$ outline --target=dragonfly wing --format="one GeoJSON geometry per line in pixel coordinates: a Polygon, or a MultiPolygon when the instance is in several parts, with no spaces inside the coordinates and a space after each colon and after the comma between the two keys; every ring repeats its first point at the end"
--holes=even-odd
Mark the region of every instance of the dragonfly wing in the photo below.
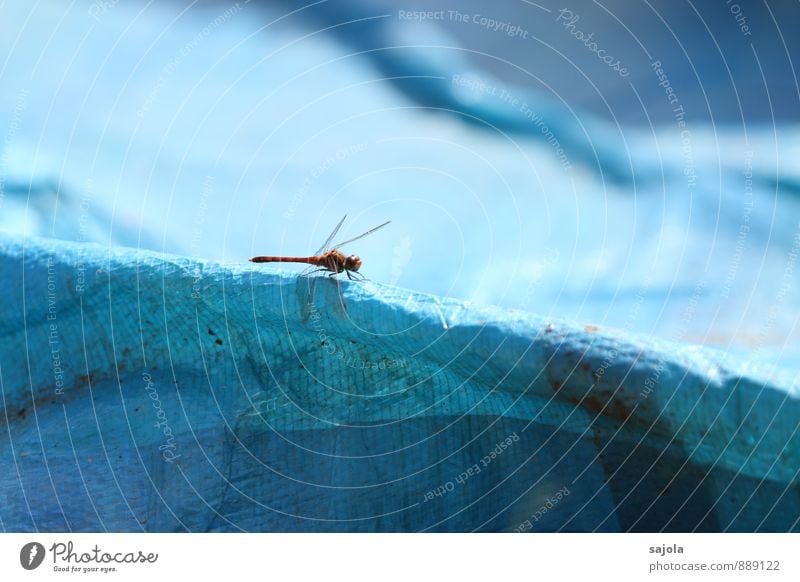
{"type": "Polygon", "coordinates": [[[322,246],[316,251],[315,255],[320,256],[323,252],[327,251],[333,239],[336,235],[340,229],[347,216],[346,214],[340,221],[331,233],[328,238],[322,246]]]}
{"type": "Polygon", "coordinates": [[[319,275],[303,278],[298,283],[298,298],[301,310],[303,323],[307,324],[310,319],[316,319],[326,314],[330,316],[335,315],[343,319],[347,317],[347,312],[340,281],[334,277],[325,277],[319,275]]]}
{"type": "Polygon", "coordinates": [[[355,237],[342,242],[340,242],[332,246],[335,249],[350,243],[361,239],[373,233],[389,224],[392,221],[388,221],[367,231],[355,237]]]}
{"type": "Polygon", "coordinates": [[[341,319],[345,319],[347,316],[347,308],[344,299],[342,287],[339,279],[335,277],[330,277],[335,281],[336,285],[336,293],[337,303],[336,310],[337,314],[341,319]]]}
{"type": "Polygon", "coordinates": [[[316,271],[319,270],[319,267],[315,265],[311,265],[298,274],[298,277],[307,277],[312,274],[316,271]]]}
{"type": "Polygon", "coordinates": [[[302,314],[302,319],[303,323],[307,323],[313,312],[316,292],[316,287],[319,277],[305,277],[298,280],[298,286],[300,307],[302,314]]]}

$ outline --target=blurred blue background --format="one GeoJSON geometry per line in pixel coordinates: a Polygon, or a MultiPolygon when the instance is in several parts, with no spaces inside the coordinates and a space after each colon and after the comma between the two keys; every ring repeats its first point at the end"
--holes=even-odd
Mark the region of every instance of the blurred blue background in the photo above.
{"type": "Polygon", "coordinates": [[[800,248],[800,166],[798,154],[797,3],[731,2],[700,3],[552,2],[318,2],[96,2],[5,2],[0,12],[0,228],[7,232],[138,247],[238,263],[255,254],[309,254],[347,212],[343,238],[390,219],[392,226],[346,250],[362,255],[366,277],[378,282],[685,342],[711,345],[763,365],[800,369],[797,255],[800,248]]]}

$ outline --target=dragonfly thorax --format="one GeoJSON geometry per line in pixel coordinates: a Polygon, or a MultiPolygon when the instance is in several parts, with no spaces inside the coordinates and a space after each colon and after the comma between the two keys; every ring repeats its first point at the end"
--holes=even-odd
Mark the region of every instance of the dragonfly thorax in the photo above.
{"type": "Polygon", "coordinates": [[[355,255],[346,256],[338,250],[331,250],[324,254],[319,262],[325,268],[331,271],[338,273],[345,271],[358,271],[362,264],[360,257],[355,255]]]}

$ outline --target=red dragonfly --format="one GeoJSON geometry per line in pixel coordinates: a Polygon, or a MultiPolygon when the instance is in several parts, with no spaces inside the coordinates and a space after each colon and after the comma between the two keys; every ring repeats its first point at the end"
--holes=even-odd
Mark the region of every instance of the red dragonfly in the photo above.
{"type": "MultiPolygon", "coordinates": [[[[338,248],[361,239],[388,225],[391,221],[386,222],[350,239],[331,245],[331,243],[343,224],[347,216],[346,214],[336,226],[325,242],[314,255],[303,257],[273,256],[257,256],[250,259],[251,262],[258,263],[276,262],[303,263],[312,265],[299,275],[305,276],[322,271],[328,272],[331,278],[344,272],[350,280],[364,280],[365,278],[359,271],[362,265],[362,259],[357,255],[345,256],[338,248]]],[[[313,304],[314,298],[315,281],[312,281],[309,293],[306,318],[313,304]]]]}

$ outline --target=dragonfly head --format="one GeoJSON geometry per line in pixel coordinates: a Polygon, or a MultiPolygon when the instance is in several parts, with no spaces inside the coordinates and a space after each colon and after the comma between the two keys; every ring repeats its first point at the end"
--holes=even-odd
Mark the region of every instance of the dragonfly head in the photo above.
{"type": "Polygon", "coordinates": [[[345,269],[352,271],[358,271],[362,265],[362,261],[359,256],[355,255],[349,255],[345,260],[345,269]]]}

